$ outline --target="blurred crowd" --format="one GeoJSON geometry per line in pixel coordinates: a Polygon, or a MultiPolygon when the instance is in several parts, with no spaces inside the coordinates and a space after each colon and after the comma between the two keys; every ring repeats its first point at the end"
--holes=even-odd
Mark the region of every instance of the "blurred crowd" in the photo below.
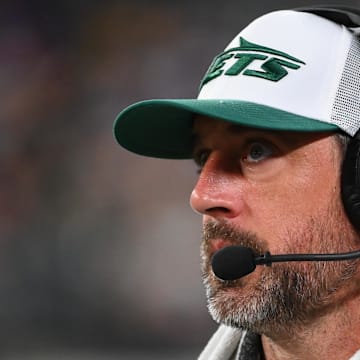
{"type": "MultiPolygon", "coordinates": [[[[303,5],[311,2],[291,1],[256,2],[245,5],[236,0],[223,3],[208,1],[192,2],[89,0],[40,1],[11,0],[0,3],[0,130],[0,358],[15,354],[30,354],[42,351],[55,352],[64,349],[119,352],[124,350],[173,351],[188,349],[197,354],[216,326],[207,313],[199,266],[199,246],[201,235],[201,219],[188,206],[189,195],[196,178],[196,167],[189,161],[145,159],[129,153],[117,146],[112,136],[112,123],[117,113],[130,103],[147,98],[194,97],[201,78],[212,59],[237,32],[253,18],[271,9],[303,5]]],[[[357,1],[349,1],[348,5],[359,5],[357,1]]]]}
{"type": "MultiPolygon", "coordinates": [[[[1,5],[0,62],[2,105],[0,109],[1,138],[0,169],[0,353],[47,351],[60,348],[110,349],[185,346],[196,346],[208,321],[198,268],[199,219],[188,210],[187,197],[195,177],[195,168],[187,162],[180,165],[155,160],[145,161],[122,150],[115,144],[112,133],[112,123],[117,113],[127,104],[150,94],[166,96],[184,95],[187,90],[180,71],[184,65],[190,78],[198,79],[202,69],[197,65],[193,74],[190,64],[197,63],[196,53],[180,56],[187,46],[182,27],[186,14],[169,6],[115,1],[66,1],[56,2],[15,0],[1,5]]],[[[196,51],[193,43],[188,50],[196,51]]]]}

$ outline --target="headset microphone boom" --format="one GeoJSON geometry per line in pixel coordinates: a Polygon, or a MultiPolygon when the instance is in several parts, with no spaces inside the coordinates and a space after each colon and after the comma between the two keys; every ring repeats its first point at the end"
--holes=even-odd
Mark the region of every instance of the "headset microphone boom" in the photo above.
{"type": "Polygon", "coordinates": [[[335,261],[350,260],[360,258],[360,250],[351,252],[331,254],[294,254],[272,255],[268,252],[260,256],[255,255],[251,248],[239,246],[228,246],[215,253],[212,259],[212,269],[215,275],[220,279],[226,281],[236,280],[254,271],[257,265],[265,265],[270,266],[274,262],[307,261],[335,261]]]}

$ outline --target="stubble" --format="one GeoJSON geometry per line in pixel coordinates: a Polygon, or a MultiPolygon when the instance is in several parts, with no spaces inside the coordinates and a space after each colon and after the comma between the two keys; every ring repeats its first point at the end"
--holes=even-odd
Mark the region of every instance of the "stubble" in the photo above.
{"type": "MultiPolygon", "coordinates": [[[[264,253],[267,249],[266,242],[253,233],[240,231],[225,223],[210,222],[205,224],[201,252],[203,278],[208,302],[208,308],[215,321],[234,327],[247,329],[260,334],[271,336],[277,333],[291,333],[296,328],[303,325],[317,317],[322,316],[332,304],[332,296],[356,271],[358,261],[318,262],[290,262],[274,264],[270,267],[264,266],[257,270],[258,274],[248,275],[241,279],[232,281],[223,281],[215,277],[211,269],[210,249],[211,240],[221,238],[230,244],[250,247],[256,255],[264,253]]],[[[286,234],[290,244],[294,244],[294,248],[287,248],[286,253],[302,253],[306,252],[321,253],[336,253],[354,250],[359,241],[355,233],[339,225],[339,212],[333,207],[328,210],[327,215],[317,219],[311,218],[297,226],[286,234]]]]}

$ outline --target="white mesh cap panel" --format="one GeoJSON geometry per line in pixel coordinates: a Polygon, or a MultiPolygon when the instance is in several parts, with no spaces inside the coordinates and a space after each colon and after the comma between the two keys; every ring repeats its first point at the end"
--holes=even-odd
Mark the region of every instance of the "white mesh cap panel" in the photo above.
{"type": "Polygon", "coordinates": [[[360,43],[359,39],[354,37],[351,44],[339,85],[336,95],[332,111],[331,118],[332,122],[340,127],[344,131],[352,136],[359,130],[360,126],[360,43]]]}

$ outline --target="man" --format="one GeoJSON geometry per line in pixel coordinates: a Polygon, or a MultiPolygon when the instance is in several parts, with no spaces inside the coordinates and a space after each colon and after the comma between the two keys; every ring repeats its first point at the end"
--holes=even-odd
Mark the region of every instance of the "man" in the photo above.
{"type": "Polygon", "coordinates": [[[199,167],[199,178],[191,196],[191,207],[203,215],[202,266],[210,313],[220,326],[198,359],[360,359],[360,264],[358,260],[281,262],[259,267],[245,276],[232,278],[221,277],[212,269],[211,260],[222,249],[234,245],[249,248],[258,257],[268,252],[275,254],[301,254],[345,253],[360,249],[359,226],[360,219],[357,170],[360,145],[356,135],[360,127],[360,43],[353,29],[308,11],[285,10],[269,13],[255,20],[237,35],[220,55],[216,57],[202,81],[198,99],[168,100],[153,100],[137,103],[121,112],[115,123],[115,135],[119,143],[129,150],[143,155],[167,158],[193,158],[199,167]]]}

